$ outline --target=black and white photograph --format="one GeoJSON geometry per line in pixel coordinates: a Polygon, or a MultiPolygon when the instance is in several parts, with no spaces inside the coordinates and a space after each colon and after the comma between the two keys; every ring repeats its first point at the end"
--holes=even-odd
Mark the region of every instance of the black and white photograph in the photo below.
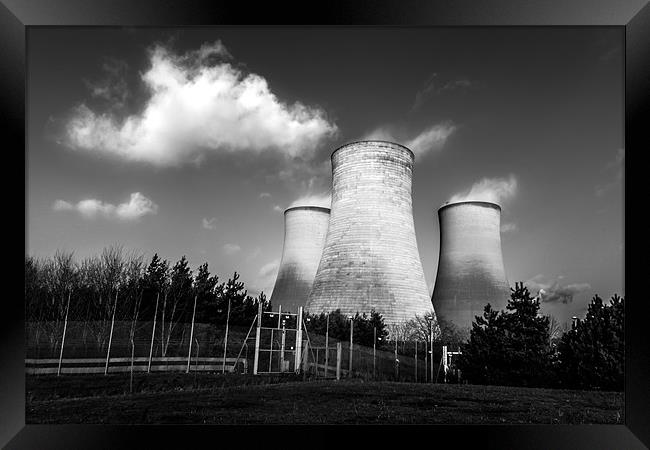
{"type": "MultiPolygon", "coordinates": [[[[630,309],[626,303],[626,147],[633,148],[630,99],[632,50],[643,53],[627,27],[601,24],[590,26],[433,26],[367,25],[253,25],[257,19],[237,25],[139,25],[137,20],[109,26],[64,26],[52,8],[53,24],[24,26],[25,260],[20,389],[14,391],[24,398],[23,424],[39,433],[62,426],[111,425],[234,425],[259,432],[258,425],[427,425],[427,434],[454,424],[456,430],[533,425],[546,434],[630,427],[641,397],[630,397],[631,369],[648,356],[631,338],[630,309]]],[[[88,443],[23,438],[9,448],[99,448],[88,443]]],[[[632,433],[619,441],[623,448],[644,448],[632,433]]],[[[105,449],[136,445],[125,437],[122,444],[108,438],[105,449]]],[[[501,448],[524,448],[514,433],[501,448]]],[[[593,439],[590,448],[603,448],[613,441],[593,439]]],[[[500,448],[487,434],[485,448],[500,448]]]]}

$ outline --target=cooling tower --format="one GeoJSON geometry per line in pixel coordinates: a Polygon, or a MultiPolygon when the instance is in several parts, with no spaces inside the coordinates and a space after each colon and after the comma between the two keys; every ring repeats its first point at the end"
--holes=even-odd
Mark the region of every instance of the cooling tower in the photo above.
{"type": "Polygon", "coordinates": [[[438,318],[447,320],[462,328],[470,328],[475,315],[482,316],[485,305],[489,302],[495,310],[504,309],[510,296],[510,290],[503,263],[500,234],[500,206],[494,203],[479,201],[465,201],[443,205],[438,211],[440,230],[440,249],[437,275],[432,299],[438,318]]]}
{"type": "Polygon", "coordinates": [[[320,260],[327,231],[330,214],[330,209],[316,206],[299,206],[286,209],[284,215],[285,230],[282,257],[271,299],[274,308],[281,306],[283,311],[298,312],[298,307],[305,306],[320,260]]]}
{"type": "Polygon", "coordinates": [[[411,189],[414,155],[408,148],[391,142],[375,141],[361,141],[345,145],[332,152],[332,200],[330,221],[322,256],[306,308],[312,314],[340,309],[343,314],[368,313],[374,309],[382,314],[386,324],[394,324],[433,311],[417,247],[412,211],[411,189]]]}

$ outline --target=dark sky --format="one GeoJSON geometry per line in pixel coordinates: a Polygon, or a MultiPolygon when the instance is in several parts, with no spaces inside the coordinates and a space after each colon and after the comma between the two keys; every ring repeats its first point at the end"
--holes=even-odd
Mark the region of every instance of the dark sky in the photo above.
{"type": "Polygon", "coordinates": [[[194,268],[207,260],[212,272],[225,278],[237,269],[251,292],[271,292],[282,248],[283,210],[302,197],[320,203],[331,188],[329,154],[341,144],[364,138],[386,138],[410,146],[416,154],[413,188],[415,225],[420,253],[430,291],[435,280],[438,246],[437,208],[452,197],[469,196],[495,200],[502,205],[502,244],[509,283],[524,280],[534,293],[543,288],[543,310],[562,320],[582,314],[594,293],[607,299],[615,292],[623,295],[623,30],[612,28],[290,28],[214,28],[183,29],[85,28],[30,28],[28,36],[28,248],[31,255],[50,256],[58,249],[72,251],[79,258],[99,253],[103,247],[116,243],[143,253],[148,260],[155,251],[174,262],[185,254],[194,268]]]}

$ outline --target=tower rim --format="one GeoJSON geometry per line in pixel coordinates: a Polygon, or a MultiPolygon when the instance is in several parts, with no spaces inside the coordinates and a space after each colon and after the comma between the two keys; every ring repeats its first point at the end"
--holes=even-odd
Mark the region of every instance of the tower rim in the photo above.
{"type": "Polygon", "coordinates": [[[438,212],[446,208],[459,205],[466,204],[472,204],[480,206],[486,206],[491,207],[500,211],[501,211],[501,207],[498,203],[486,201],[474,200],[467,200],[465,201],[449,202],[442,205],[438,208],[438,212]]]}
{"type": "Polygon", "coordinates": [[[340,146],[334,150],[331,154],[330,159],[333,159],[335,153],[344,148],[350,146],[357,144],[368,143],[376,143],[389,144],[392,146],[403,149],[409,152],[413,160],[416,158],[413,151],[404,145],[395,142],[384,140],[358,140],[356,141],[349,142],[340,146]]]}
{"type": "Polygon", "coordinates": [[[300,206],[295,206],[285,209],[284,214],[285,214],[290,211],[297,210],[314,210],[322,212],[331,213],[331,208],[324,207],[311,205],[298,205],[300,206]]]}

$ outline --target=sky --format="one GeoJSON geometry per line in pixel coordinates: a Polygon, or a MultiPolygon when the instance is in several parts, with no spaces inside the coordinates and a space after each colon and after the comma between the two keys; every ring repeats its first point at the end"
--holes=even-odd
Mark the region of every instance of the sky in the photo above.
{"type": "Polygon", "coordinates": [[[435,281],[439,246],[438,207],[448,201],[467,199],[495,201],[502,206],[502,247],[508,281],[524,281],[534,295],[541,291],[542,311],[562,322],[584,314],[592,296],[624,295],[624,127],[623,29],[610,27],[563,27],[349,28],[343,27],[71,28],[29,28],[28,35],[27,249],[30,255],[47,258],[58,250],[72,251],[78,259],[98,254],[112,244],[142,253],[149,261],[155,252],[173,263],[185,255],[194,269],[204,262],[224,281],[236,270],[253,296],[262,290],[270,297],[282,252],[284,208],[298,204],[326,205],[331,183],[330,153],[342,144],[362,139],[392,140],[414,150],[413,209],[419,251],[430,293],[435,281]]]}

